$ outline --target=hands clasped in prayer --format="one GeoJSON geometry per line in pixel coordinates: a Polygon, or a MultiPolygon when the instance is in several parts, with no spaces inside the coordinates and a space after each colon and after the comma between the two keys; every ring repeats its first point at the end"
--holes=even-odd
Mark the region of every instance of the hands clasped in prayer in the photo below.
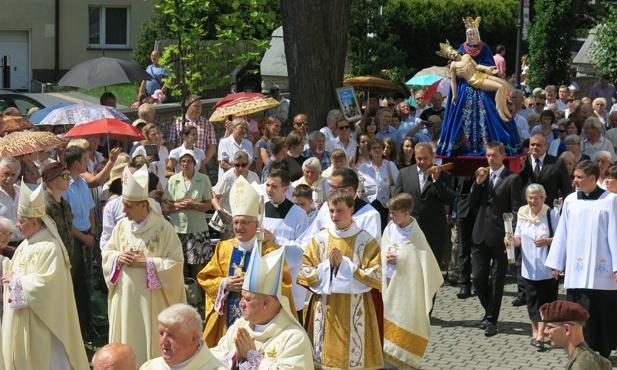
{"type": "Polygon", "coordinates": [[[141,250],[135,251],[127,251],[121,252],[117,262],[121,265],[127,265],[128,267],[132,267],[145,268],[147,259],[141,250]]]}
{"type": "Polygon", "coordinates": [[[256,350],[256,347],[254,343],[254,338],[251,337],[248,331],[244,328],[239,328],[237,334],[235,343],[237,351],[238,358],[239,360],[247,358],[247,353],[251,350],[256,350]]]}
{"type": "Polygon", "coordinates": [[[338,248],[334,247],[331,251],[329,257],[330,265],[334,267],[339,267],[343,259],[342,253],[341,252],[338,248]]]}

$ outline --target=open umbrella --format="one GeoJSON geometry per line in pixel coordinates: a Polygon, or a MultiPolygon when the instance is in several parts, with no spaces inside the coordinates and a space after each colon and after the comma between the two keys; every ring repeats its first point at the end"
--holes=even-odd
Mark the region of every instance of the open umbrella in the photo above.
{"type": "Polygon", "coordinates": [[[261,93],[257,92],[238,92],[240,93],[235,93],[226,95],[225,97],[221,99],[214,105],[213,110],[215,110],[222,106],[235,100],[239,98],[262,98],[266,97],[261,93]]]}
{"type": "Polygon", "coordinates": [[[64,136],[66,138],[80,138],[95,135],[106,136],[109,138],[122,141],[128,141],[141,140],[145,139],[141,133],[136,127],[119,120],[111,118],[104,118],[91,122],[77,125],[67,132],[64,136]]]}
{"type": "Polygon", "coordinates": [[[104,118],[113,118],[128,122],[130,121],[126,116],[114,108],[97,104],[87,103],[81,103],[69,105],[56,109],[51,112],[41,120],[40,124],[53,125],[76,125],[90,122],[104,118]]]}
{"type": "Polygon", "coordinates": [[[22,131],[33,127],[32,123],[27,119],[21,116],[10,116],[4,115],[6,116],[0,116],[0,132],[7,132],[22,131]]]}
{"type": "Polygon", "coordinates": [[[252,98],[239,98],[219,107],[212,115],[210,118],[211,122],[225,121],[229,115],[234,116],[242,116],[258,112],[280,105],[281,103],[275,99],[270,97],[266,97],[262,98],[258,97],[252,98]]]}
{"type": "Polygon", "coordinates": [[[444,97],[448,95],[451,80],[449,76],[435,82],[427,88],[425,92],[425,96],[428,97],[432,96],[432,94],[436,92],[440,92],[444,97]]]}
{"type": "Polygon", "coordinates": [[[58,83],[59,86],[71,86],[83,88],[90,90],[99,87],[125,83],[129,83],[135,81],[148,80],[152,78],[146,71],[137,65],[129,61],[113,58],[102,57],[85,61],[77,65],[67,72],[64,76],[58,83]]]}
{"type": "Polygon", "coordinates": [[[451,75],[450,70],[445,66],[430,66],[432,67],[425,68],[416,73],[413,77],[417,77],[427,75],[435,75],[443,77],[447,77],[451,75]]]}
{"type": "Polygon", "coordinates": [[[51,132],[44,132],[15,132],[7,135],[7,136],[0,138],[0,158],[13,157],[41,151],[55,147],[63,143],[63,140],[59,138],[51,132]]]}
{"type": "Polygon", "coordinates": [[[444,77],[432,74],[427,74],[429,75],[416,76],[412,78],[406,82],[406,85],[411,86],[417,85],[422,86],[426,86],[430,85],[444,77]]]}
{"type": "Polygon", "coordinates": [[[74,103],[60,103],[41,109],[40,109],[33,113],[29,118],[30,122],[34,124],[40,124],[40,123],[48,114],[57,109],[66,106],[76,104],[74,103]]]}
{"type": "Polygon", "coordinates": [[[349,86],[353,86],[355,90],[366,91],[398,91],[399,89],[394,83],[388,80],[372,76],[361,76],[357,77],[349,78],[343,81],[343,84],[349,86]]]}

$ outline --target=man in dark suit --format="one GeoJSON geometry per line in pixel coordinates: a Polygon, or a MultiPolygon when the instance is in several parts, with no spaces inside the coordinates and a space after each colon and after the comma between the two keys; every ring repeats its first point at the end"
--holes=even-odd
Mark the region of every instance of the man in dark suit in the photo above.
{"type": "Polygon", "coordinates": [[[460,289],[456,296],[460,299],[464,299],[471,296],[471,277],[472,263],[471,259],[472,239],[472,233],[475,222],[477,212],[476,208],[470,209],[468,202],[468,198],[472,185],[475,181],[475,177],[466,177],[460,176],[455,179],[455,210],[456,226],[458,230],[458,243],[457,250],[460,273],[458,282],[460,285],[460,289]]]}
{"type": "Polygon", "coordinates": [[[454,193],[451,187],[453,177],[447,172],[442,172],[439,167],[433,165],[434,153],[430,143],[420,142],[415,147],[415,158],[417,164],[402,169],[397,179],[394,195],[404,192],[410,194],[414,199],[414,207],[412,215],[418,222],[437,260],[441,265],[443,253],[450,240],[450,228],[448,224],[446,207],[451,205],[454,199],[454,193]],[[425,173],[429,170],[435,172],[431,175],[425,173]]]}
{"type": "Polygon", "coordinates": [[[504,288],[505,279],[508,261],[505,251],[504,240],[505,232],[503,218],[503,213],[510,212],[516,217],[516,213],[522,204],[522,185],[520,176],[506,169],[503,164],[505,153],[504,145],[499,142],[492,142],[487,145],[486,153],[489,169],[481,168],[476,171],[476,179],[471,189],[468,199],[469,207],[478,211],[472,234],[472,259],[474,282],[476,292],[485,311],[481,326],[485,330],[484,334],[488,337],[498,334],[496,327],[499,315],[504,288]]]}
{"type": "MultiPolygon", "coordinates": [[[[530,137],[529,154],[520,176],[521,176],[524,190],[529,184],[536,183],[542,185],[546,192],[545,204],[552,208],[554,200],[560,196],[564,198],[572,192],[572,182],[564,163],[561,158],[557,158],[547,153],[548,145],[546,138],[543,134],[538,133],[530,137]]],[[[523,280],[521,273],[521,261],[520,250],[517,250],[517,276],[518,294],[511,303],[515,306],[521,306],[526,304],[526,297],[523,280]]]]}

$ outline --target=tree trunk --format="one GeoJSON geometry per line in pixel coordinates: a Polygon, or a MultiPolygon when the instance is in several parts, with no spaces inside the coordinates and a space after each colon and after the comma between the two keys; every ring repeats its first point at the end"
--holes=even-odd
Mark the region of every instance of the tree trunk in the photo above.
{"type": "Polygon", "coordinates": [[[341,87],[344,75],[344,69],[347,46],[350,0],[281,0],[281,16],[283,25],[284,41],[289,80],[290,96],[290,112],[287,126],[291,128],[294,116],[300,113],[306,114],[309,119],[309,125],[310,131],[317,130],[326,125],[327,112],[332,109],[340,109],[335,89],[341,87]]]}

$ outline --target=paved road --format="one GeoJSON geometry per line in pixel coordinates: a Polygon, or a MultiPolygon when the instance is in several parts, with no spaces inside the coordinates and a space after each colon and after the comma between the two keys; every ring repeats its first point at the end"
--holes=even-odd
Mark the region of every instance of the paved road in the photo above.
{"type": "MultiPolygon", "coordinates": [[[[421,369],[497,369],[501,370],[520,369],[564,369],[567,361],[565,353],[561,348],[551,349],[540,352],[530,345],[531,326],[528,319],[526,307],[513,307],[510,303],[516,291],[515,279],[508,278],[498,325],[498,335],[487,339],[479,326],[483,311],[482,306],[476,296],[464,300],[456,299],[458,288],[445,283],[438,292],[431,322],[431,337],[421,369]]],[[[614,350],[611,360],[614,368],[617,364],[617,354],[614,350]]],[[[565,291],[561,288],[559,297],[565,297],[565,291]]]]}

